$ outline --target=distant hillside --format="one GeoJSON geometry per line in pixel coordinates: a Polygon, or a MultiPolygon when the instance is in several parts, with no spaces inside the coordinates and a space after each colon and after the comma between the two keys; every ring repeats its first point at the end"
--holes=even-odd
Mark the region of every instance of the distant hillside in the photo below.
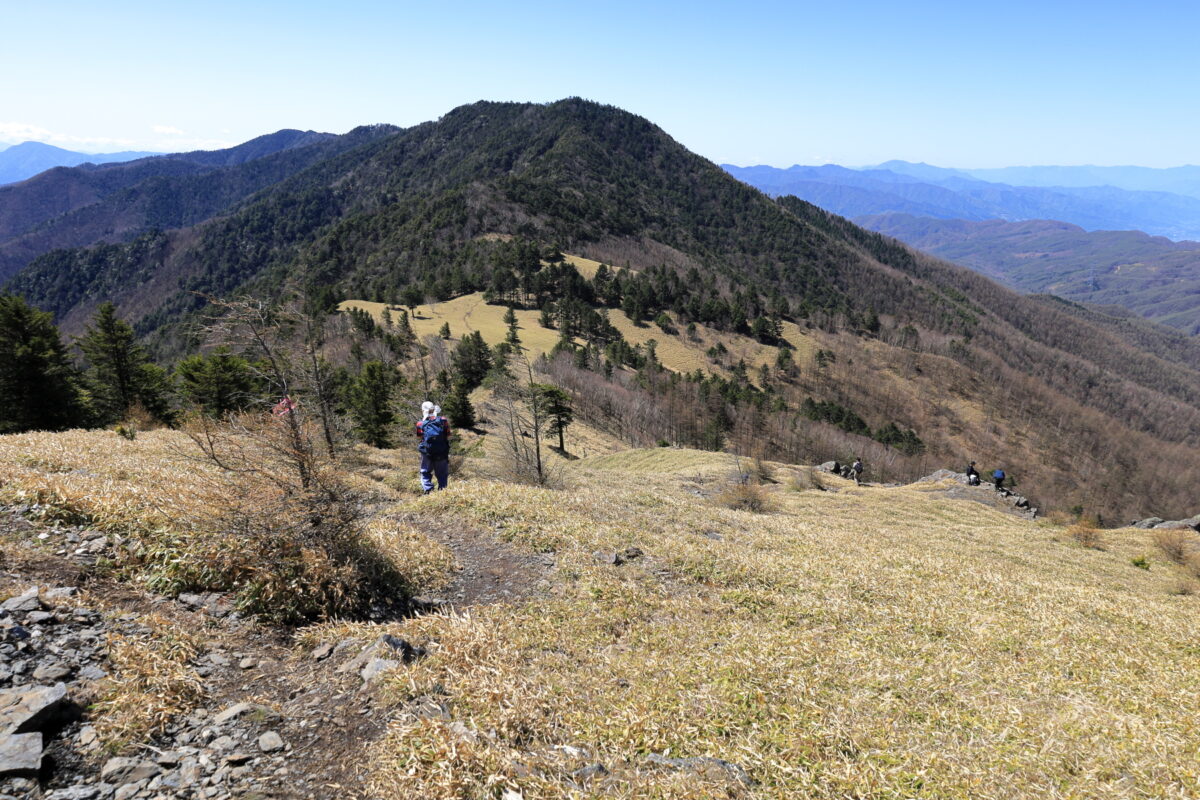
{"type": "Polygon", "coordinates": [[[121,162],[157,155],[157,153],[128,151],[112,153],[91,154],[72,151],[39,142],[28,141],[23,143],[0,149],[0,185],[21,181],[52,168],[61,166],[70,167],[87,163],[98,164],[121,162]]]}
{"type": "Polygon", "coordinates": [[[733,176],[775,196],[793,195],[838,214],[850,217],[895,213],[950,219],[1022,221],[1032,219],[1062,220],[1089,230],[1139,230],[1176,239],[1200,239],[1200,198],[1160,191],[1132,191],[1111,186],[1019,186],[980,180],[973,172],[892,161],[875,168],[857,170],[831,165],[817,167],[795,166],[785,169],[762,166],[748,167],[724,166],[733,176]]]}
{"type": "MultiPolygon", "coordinates": [[[[684,148],[649,121],[610,107],[575,99],[548,104],[476,103],[411,129],[359,131],[364,141],[312,162],[212,218],[189,228],[148,232],[131,242],[47,253],[19,273],[8,286],[56,315],[68,332],[79,332],[98,303],[111,298],[162,357],[176,356],[193,346],[186,325],[205,306],[204,295],[302,293],[311,307],[330,308],[348,298],[400,307],[406,298],[442,303],[471,296],[519,307],[521,325],[555,329],[577,356],[554,366],[556,378],[620,435],[636,436],[792,458],[864,454],[889,475],[904,477],[977,456],[1004,463],[1051,503],[1095,509],[1107,517],[1190,516],[1200,464],[1200,343],[1168,329],[1059,300],[1021,296],[968,269],[930,258],[791,196],[773,200],[684,148]],[[560,266],[542,268],[545,253],[559,249],[611,265],[603,280],[560,266]],[[738,363],[752,337],[772,347],[768,358],[738,363]],[[654,348],[670,345],[672,363],[698,365],[687,375],[665,369],[654,348]],[[613,410],[636,406],[642,428],[631,430],[613,410]],[[788,330],[803,336],[804,349],[778,346],[788,330]],[[622,333],[618,309],[638,332],[622,333]]],[[[193,175],[163,178],[163,197],[177,196],[193,175]]],[[[473,312],[456,306],[448,315],[454,338],[473,312]]]]}
{"type": "Polygon", "coordinates": [[[191,226],[226,211],[236,203],[318,161],[391,132],[387,126],[368,126],[338,137],[331,134],[284,130],[224,150],[181,153],[118,164],[54,169],[22,183],[0,188],[0,281],[12,275],[38,256],[54,249],[124,241],[152,230],[191,226]]]}
{"type": "Polygon", "coordinates": [[[970,267],[1025,292],[1052,294],[1080,302],[1119,306],[1154,321],[1171,326],[1193,335],[1200,333],[1200,242],[1175,242],[1134,231],[1087,231],[1069,224],[1043,220],[1012,223],[995,220],[981,222],[929,219],[899,213],[856,218],[856,222],[930,253],[970,267]]]}

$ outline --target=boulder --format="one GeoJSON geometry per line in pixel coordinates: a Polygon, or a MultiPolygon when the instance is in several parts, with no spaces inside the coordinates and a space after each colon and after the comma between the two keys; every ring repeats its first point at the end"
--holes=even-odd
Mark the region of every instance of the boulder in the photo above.
{"type": "Polygon", "coordinates": [[[1150,517],[1145,519],[1132,523],[1132,527],[1142,529],[1150,529],[1166,521],[1164,519],[1157,517],[1150,517]]]}
{"type": "Polygon", "coordinates": [[[1185,519],[1161,522],[1153,526],[1153,529],[1160,530],[1188,530],[1195,531],[1200,530],[1200,518],[1185,519]]]}

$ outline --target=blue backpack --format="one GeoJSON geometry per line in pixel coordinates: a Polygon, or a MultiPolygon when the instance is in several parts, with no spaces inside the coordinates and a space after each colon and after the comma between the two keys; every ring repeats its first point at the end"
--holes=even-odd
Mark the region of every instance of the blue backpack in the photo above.
{"type": "Polygon", "coordinates": [[[418,448],[422,454],[437,458],[448,456],[449,452],[448,427],[446,418],[440,417],[428,417],[423,420],[421,427],[423,438],[418,448]]]}

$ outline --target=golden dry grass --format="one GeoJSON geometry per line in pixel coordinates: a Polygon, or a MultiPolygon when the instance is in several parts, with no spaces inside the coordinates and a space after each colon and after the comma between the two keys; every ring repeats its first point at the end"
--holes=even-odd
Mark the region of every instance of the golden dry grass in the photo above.
{"type": "Polygon", "coordinates": [[[178,715],[189,711],[198,705],[204,697],[203,680],[189,663],[200,650],[200,640],[195,634],[157,615],[150,614],[139,617],[139,623],[149,629],[150,633],[133,635],[111,633],[106,644],[113,673],[101,683],[99,700],[92,707],[94,725],[102,743],[111,751],[118,751],[160,732],[178,715]]]}
{"type": "MultiPolygon", "coordinates": [[[[61,433],[34,433],[0,437],[0,503],[35,505],[31,513],[46,519],[66,519],[128,538],[116,557],[116,570],[164,593],[191,587],[239,591],[239,599],[249,610],[287,615],[289,608],[311,614],[311,602],[328,594],[332,602],[356,587],[341,585],[364,573],[352,563],[334,563],[315,540],[290,541],[285,509],[274,481],[261,476],[224,473],[202,457],[193,442],[181,431],[159,430],[139,434],[135,440],[124,439],[109,431],[72,431],[61,433]],[[239,520],[254,529],[235,527],[239,520]]],[[[360,539],[366,567],[387,571],[395,592],[416,591],[440,579],[454,562],[451,553],[415,529],[378,519],[367,524],[360,539]]],[[[385,498],[396,494],[363,474],[341,473],[338,478],[385,498]]],[[[262,463],[272,471],[266,454],[262,463]]]]}
{"type": "Polygon", "coordinates": [[[1145,531],[1112,531],[1106,552],[1080,548],[1050,528],[915,489],[847,488],[834,493],[771,490],[776,512],[764,516],[716,507],[688,491],[711,454],[644,450],[629,454],[630,470],[622,471],[619,454],[575,463],[569,490],[556,492],[475,480],[411,504],[412,511],[486,524],[520,547],[556,551],[557,584],[543,599],[413,620],[393,627],[397,633],[431,646],[432,655],[395,675],[390,687],[399,700],[436,694],[452,706],[454,721],[401,716],[369,756],[375,767],[369,790],[381,796],[438,798],[493,797],[509,789],[526,798],[861,798],[1190,797],[1199,792],[1200,682],[1198,600],[1176,593],[1181,569],[1160,558],[1145,572],[1129,562],[1151,546],[1145,531]],[[723,758],[743,766],[757,782],[753,787],[652,768],[645,756],[652,753],[723,758]],[[647,556],[619,567],[597,565],[590,553],[633,545],[647,556]],[[606,782],[572,783],[570,771],[597,761],[612,771],[606,782]]]}

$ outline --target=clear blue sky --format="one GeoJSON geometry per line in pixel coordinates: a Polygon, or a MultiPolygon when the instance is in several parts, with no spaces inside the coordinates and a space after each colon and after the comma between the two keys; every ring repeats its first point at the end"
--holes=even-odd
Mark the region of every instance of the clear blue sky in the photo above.
{"type": "Polygon", "coordinates": [[[546,101],[576,95],[620,106],[654,121],[691,149],[718,162],[870,164],[893,158],[962,167],[1081,163],[1167,166],[1200,161],[1200,3],[1192,2],[875,2],[471,2],[228,2],[37,2],[0,0],[0,143],[36,139],[92,152],[126,149],[176,150],[226,145],[285,127],[342,132],[364,123],[414,124],[478,99],[546,101]]]}

